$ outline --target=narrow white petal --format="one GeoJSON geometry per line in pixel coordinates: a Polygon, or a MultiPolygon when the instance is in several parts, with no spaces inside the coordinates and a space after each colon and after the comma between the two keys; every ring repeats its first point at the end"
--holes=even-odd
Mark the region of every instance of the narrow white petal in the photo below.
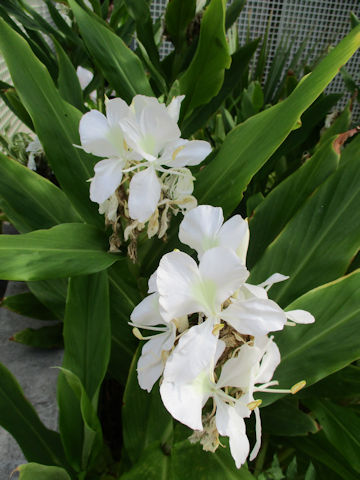
{"type": "Polygon", "coordinates": [[[150,277],[148,281],[148,293],[152,293],[157,292],[157,269],[150,277]]]}
{"type": "Polygon", "coordinates": [[[265,350],[263,350],[264,354],[261,361],[260,368],[256,375],[255,383],[260,384],[266,383],[272,380],[275,371],[281,360],[280,352],[275,342],[271,339],[257,337],[255,340],[255,345],[259,345],[266,342],[265,350]]]}
{"type": "Polygon", "coordinates": [[[142,223],[146,222],[154,212],[160,199],[161,185],[159,180],[153,168],[147,168],[135,174],[130,183],[129,194],[129,214],[132,219],[137,220],[142,223]]]}
{"type": "Polygon", "coordinates": [[[101,204],[111,196],[119,186],[121,182],[124,163],[124,161],[116,158],[102,160],[96,164],[94,168],[95,174],[91,181],[90,190],[90,199],[94,202],[101,204]]]}
{"type": "Polygon", "coordinates": [[[141,388],[150,392],[154,384],[162,374],[164,367],[164,363],[162,355],[162,352],[168,352],[172,347],[174,343],[176,334],[176,329],[174,325],[170,323],[168,331],[155,336],[147,342],[143,347],[142,352],[137,365],[138,381],[141,388]]]}
{"type": "Polygon", "coordinates": [[[227,220],[221,228],[219,232],[219,245],[233,249],[237,254],[244,265],[246,262],[246,258],[249,240],[249,231],[248,222],[239,215],[236,215],[227,220]]]}
{"type": "Polygon", "coordinates": [[[222,303],[232,295],[246,280],[249,273],[246,268],[241,262],[238,256],[232,250],[222,247],[215,247],[205,252],[200,260],[199,270],[202,280],[202,285],[203,303],[206,303],[211,312],[218,313],[222,303]]]}
{"type": "Polygon", "coordinates": [[[98,111],[92,109],[91,111],[83,115],[80,121],[79,129],[81,144],[86,152],[102,157],[115,157],[119,155],[118,149],[109,141],[110,128],[105,116],[98,111]]]}
{"type": "Polygon", "coordinates": [[[315,319],[313,315],[312,316],[309,312],[302,310],[294,310],[290,311],[286,311],[285,313],[287,318],[295,323],[306,324],[314,323],[315,319]]]}
{"type": "Polygon", "coordinates": [[[286,280],[290,277],[279,273],[275,273],[272,275],[267,279],[257,286],[265,288],[268,290],[273,284],[285,281],[286,280]]]}
{"type": "Polygon", "coordinates": [[[177,123],[179,118],[181,104],[186,95],[183,95],[179,96],[173,97],[170,103],[167,107],[167,111],[171,118],[177,123]]]}
{"type": "Polygon", "coordinates": [[[83,90],[89,85],[92,80],[94,76],[92,72],[80,66],[78,66],[76,71],[79,82],[82,90],[83,90]]]}
{"type": "Polygon", "coordinates": [[[250,384],[253,382],[254,376],[253,371],[258,369],[258,364],[261,358],[262,354],[261,350],[256,347],[244,344],[240,349],[237,357],[229,359],[222,367],[221,374],[217,384],[221,388],[229,386],[240,388],[244,392],[248,392],[250,384]]]}
{"type": "Polygon", "coordinates": [[[246,429],[244,419],[240,416],[235,408],[226,404],[218,398],[216,401],[217,408],[216,415],[216,426],[219,433],[224,436],[228,436],[231,454],[235,461],[236,467],[239,468],[244,464],[249,453],[250,445],[246,433],[246,429]]]}
{"type": "Polygon", "coordinates": [[[223,215],[221,207],[214,207],[207,205],[200,205],[187,213],[181,223],[179,229],[179,238],[181,242],[196,250],[199,256],[200,256],[207,250],[219,245],[218,233],[223,223],[223,215]]]}
{"type": "Polygon", "coordinates": [[[193,291],[193,285],[200,280],[197,264],[190,256],[182,252],[170,252],[162,257],[157,272],[156,283],[157,281],[157,289],[160,295],[159,301],[162,315],[168,321],[178,317],[202,311],[202,306],[197,299],[193,291]]]}
{"type": "Polygon", "coordinates": [[[117,98],[106,101],[106,110],[107,118],[108,122],[111,127],[119,125],[120,120],[126,117],[129,113],[129,108],[125,101],[120,98],[117,98]]]}
{"type": "Polygon", "coordinates": [[[169,167],[178,168],[188,166],[192,166],[200,164],[211,152],[211,146],[208,142],[201,140],[195,140],[189,141],[183,140],[183,145],[179,147],[174,148],[171,156],[171,160],[166,162],[169,167]]]}
{"type": "Polygon", "coordinates": [[[136,306],[131,315],[130,318],[133,323],[138,326],[153,326],[166,323],[160,314],[159,305],[159,296],[157,293],[153,293],[146,297],[136,306]]]}
{"type": "Polygon", "coordinates": [[[264,335],[270,332],[275,331],[282,330],[286,322],[286,316],[284,312],[276,303],[268,299],[252,298],[244,301],[235,301],[226,309],[222,311],[222,319],[224,320],[240,333],[243,334],[256,336],[259,335],[264,335]]]}
{"type": "Polygon", "coordinates": [[[256,442],[254,447],[250,455],[250,461],[252,461],[257,455],[260,449],[261,445],[261,433],[262,435],[261,421],[259,408],[255,408],[254,413],[255,413],[256,423],[255,429],[256,433],[256,442]]]}

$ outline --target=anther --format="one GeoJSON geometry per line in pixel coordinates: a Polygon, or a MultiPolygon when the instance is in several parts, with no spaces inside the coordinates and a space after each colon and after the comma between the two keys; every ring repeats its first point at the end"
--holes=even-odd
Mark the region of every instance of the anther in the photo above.
{"type": "Polygon", "coordinates": [[[250,410],[254,410],[262,404],[262,400],[260,399],[256,400],[255,400],[247,404],[247,406],[250,410]]]}
{"type": "Polygon", "coordinates": [[[304,380],[297,383],[291,387],[290,391],[292,394],[296,394],[299,391],[305,387],[306,383],[306,381],[304,380]]]}

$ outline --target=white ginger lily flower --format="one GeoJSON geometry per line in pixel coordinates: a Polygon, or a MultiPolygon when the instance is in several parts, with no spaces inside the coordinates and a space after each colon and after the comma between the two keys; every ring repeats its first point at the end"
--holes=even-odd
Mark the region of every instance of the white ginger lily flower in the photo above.
{"type": "Polygon", "coordinates": [[[170,321],[174,318],[194,313],[201,312],[216,322],[221,318],[221,311],[222,305],[245,281],[248,275],[248,271],[234,252],[223,247],[216,247],[205,252],[200,261],[199,265],[188,255],[179,251],[174,251],[163,256],[156,273],[156,284],[160,297],[159,301],[161,314],[165,320],[170,321]]]}
{"type": "MultiPolygon", "coordinates": [[[[89,70],[80,66],[78,66],[76,71],[82,91],[83,90],[91,83],[92,79],[93,81],[94,74],[89,70]]],[[[91,100],[95,103],[97,99],[97,95],[96,90],[95,90],[90,93],[90,96],[91,100]]]]}
{"type": "Polygon", "coordinates": [[[185,216],[179,227],[179,238],[181,242],[189,246],[197,251],[199,258],[203,255],[206,250],[218,246],[227,247],[235,251],[245,265],[249,239],[249,230],[247,221],[243,219],[240,215],[235,215],[224,223],[223,210],[219,207],[214,207],[207,205],[201,205],[188,212],[185,216]]]}
{"type": "Polygon", "coordinates": [[[156,332],[155,335],[148,337],[142,337],[139,331],[136,335],[141,339],[148,340],[142,348],[142,352],[137,365],[138,381],[141,388],[150,392],[153,386],[163,372],[165,360],[164,355],[171,350],[174,344],[176,336],[176,324],[172,321],[168,322],[163,319],[159,310],[159,296],[156,292],[151,294],[139,303],[132,312],[130,325],[134,326],[137,329],[144,329],[156,332]]]}
{"type": "Polygon", "coordinates": [[[30,142],[26,148],[26,152],[29,153],[29,157],[27,165],[28,168],[32,170],[36,171],[37,165],[36,167],[35,157],[38,155],[44,154],[44,151],[41,143],[37,135],[36,137],[36,134],[32,142],[30,142]]]}

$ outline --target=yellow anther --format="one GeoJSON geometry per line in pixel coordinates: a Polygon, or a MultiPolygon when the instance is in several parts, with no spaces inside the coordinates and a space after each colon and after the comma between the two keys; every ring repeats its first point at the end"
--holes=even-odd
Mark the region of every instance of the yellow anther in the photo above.
{"type": "Polygon", "coordinates": [[[262,404],[262,400],[260,399],[256,400],[255,400],[247,404],[247,407],[251,410],[253,410],[258,407],[262,404]]]}
{"type": "Polygon", "coordinates": [[[223,329],[225,325],[220,323],[221,324],[216,324],[213,329],[212,332],[213,335],[217,335],[218,332],[223,329]]]}
{"type": "Polygon", "coordinates": [[[124,138],[123,140],[123,146],[126,152],[128,149],[129,149],[126,141],[125,140],[124,138]]]}
{"type": "Polygon", "coordinates": [[[138,339],[140,340],[144,340],[144,338],[141,333],[139,329],[136,327],[135,326],[132,330],[133,335],[138,339]]]}
{"type": "Polygon", "coordinates": [[[181,146],[179,146],[179,147],[175,149],[172,155],[172,160],[175,161],[176,156],[184,149],[185,145],[181,146]]]}
{"type": "Polygon", "coordinates": [[[180,252],[181,251],[177,248],[176,248],[172,251],[176,252],[180,252]]]}
{"type": "Polygon", "coordinates": [[[292,394],[296,394],[299,391],[305,387],[306,383],[306,381],[304,380],[302,381],[301,381],[292,386],[290,390],[292,394]]]}

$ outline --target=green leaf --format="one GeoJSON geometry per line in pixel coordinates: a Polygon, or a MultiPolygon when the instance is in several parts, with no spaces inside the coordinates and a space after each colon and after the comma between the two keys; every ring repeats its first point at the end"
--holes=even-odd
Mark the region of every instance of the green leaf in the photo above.
{"type": "Polygon", "coordinates": [[[136,480],[140,479],[153,480],[175,480],[168,474],[169,464],[172,458],[165,454],[157,444],[149,447],[141,456],[138,462],[134,465],[132,469],[120,476],[119,480],[136,480]]]}
{"type": "Polygon", "coordinates": [[[84,110],[83,94],[76,71],[71,61],[59,43],[53,38],[54,45],[56,50],[59,68],[58,83],[59,92],[65,101],[82,111],[84,110]]]}
{"type": "Polygon", "coordinates": [[[328,142],[333,135],[337,135],[346,132],[350,128],[351,122],[351,104],[350,101],[340,114],[331,125],[331,126],[324,131],[316,148],[320,148],[323,144],[328,142]]]}
{"type": "Polygon", "coordinates": [[[226,217],[239,203],[245,189],[252,177],[269,158],[292,130],[298,127],[300,116],[314,101],[338,72],[339,67],[347,61],[360,45],[360,25],[340,42],[314,70],[311,74],[304,78],[288,98],[282,102],[250,118],[230,132],[217,155],[208,166],[200,171],[196,182],[194,194],[201,204],[210,204],[222,206],[226,217]]]}
{"type": "MultiPolygon", "coordinates": [[[[358,318],[360,310],[360,270],[331,283],[317,288],[307,293],[288,306],[286,310],[303,309],[313,313],[316,323],[307,325],[298,325],[294,327],[288,327],[278,334],[275,334],[275,339],[281,353],[281,362],[275,372],[274,378],[279,381],[280,388],[288,388],[302,380],[306,380],[308,386],[313,384],[360,358],[360,346],[358,340],[358,318]]],[[[274,402],[280,396],[272,394],[264,397],[264,405],[274,402]]]]}
{"type": "Polygon", "coordinates": [[[360,472],[360,417],[348,408],[339,406],[332,402],[327,400],[312,400],[305,403],[307,404],[315,415],[321,426],[324,433],[328,440],[348,462],[355,471],[360,472]]]}
{"type": "Polygon", "coordinates": [[[110,353],[111,332],[110,327],[108,285],[107,272],[101,272],[93,275],[71,278],[69,282],[68,294],[64,324],[64,339],[65,349],[62,372],[59,376],[58,385],[59,423],[62,440],[68,460],[77,469],[83,468],[87,465],[94,443],[101,444],[97,418],[92,408],[96,411],[98,399],[99,390],[107,369],[110,353]]]}
{"type": "Polygon", "coordinates": [[[312,435],[307,438],[295,439],[297,438],[288,439],[288,444],[305,453],[307,458],[315,459],[331,470],[337,473],[341,479],[346,480],[358,480],[358,474],[350,467],[345,464],[344,459],[330,443],[326,439],[323,432],[319,432],[315,435],[312,435]]]}
{"type": "Polygon", "coordinates": [[[6,90],[0,92],[0,95],[2,99],[7,106],[29,129],[34,130],[33,122],[32,122],[31,118],[21,102],[17,93],[15,89],[11,88],[7,88],[6,90]]]}
{"type": "Polygon", "coordinates": [[[116,91],[119,96],[129,103],[136,94],[153,95],[151,88],[140,60],[112,30],[99,21],[95,16],[91,15],[77,5],[74,0],[68,0],[77,22],[86,46],[94,60],[97,64],[105,77],[116,91]]]}
{"type": "Polygon", "coordinates": [[[354,156],[351,160],[340,166],[317,190],[308,200],[266,250],[264,254],[252,270],[250,281],[254,283],[259,283],[275,272],[280,272],[291,277],[281,285],[274,286],[271,291],[271,297],[281,304],[286,305],[300,295],[313,288],[337,278],[345,273],[350,262],[357,252],[359,247],[360,225],[360,211],[358,207],[360,200],[360,172],[358,164],[358,157],[354,156]]]}
{"type": "Polygon", "coordinates": [[[159,445],[172,435],[173,426],[173,422],[172,418],[165,408],[161,400],[158,385],[154,386],[150,394],[139,387],[136,369],[141,350],[139,347],[134,357],[130,369],[128,379],[124,393],[122,415],[124,445],[132,463],[136,463],[146,448],[153,444],[159,445]]]}
{"type": "Polygon", "coordinates": [[[59,225],[47,230],[40,230],[20,235],[0,235],[0,278],[10,280],[39,280],[88,274],[97,272],[105,269],[114,263],[119,257],[113,254],[107,253],[105,248],[106,240],[103,233],[91,225],[73,223],[59,225]]]}
{"type": "Polygon", "coordinates": [[[59,348],[63,348],[62,325],[60,322],[55,325],[42,327],[38,329],[28,328],[14,334],[9,340],[36,348],[49,349],[59,348]]]}
{"type": "Polygon", "coordinates": [[[186,40],[186,36],[187,28],[192,19],[194,18],[196,9],[196,0],[189,0],[185,2],[182,0],[173,0],[167,4],[165,16],[166,31],[170,36],[171,40],[174,45],[176,50],[179,51],[184,47],[186,40]]]}
{"type": "Polygon", "coordinates": [[[261,419],[263,432],[278,436],[299,436],[306,435],[310,432],[315,434],[318,430],[315,422],[311,417],[300,410],[295,399],[285,399],[279,401],[272,405],[261,409],[261,419]]]}
{"type": "Polygon", "coordinates": [[[251,242],[250,240],[247,258],[247,266],[251,269],[269,244],[278,236],[298,210],[302,207],[306,200],[325,179],[337,169],[340,155],[334,150],[334,142],[337,137],[332,137],[328,142],[324,143],[322,147],[303,165],[271,191],[269,195],[264,199],[256,209],[249,223],[251,242]]]}
{"type": "Polygon", "coordinates": [[[1,307],[4,307],[20,315],[27,317],[34,318],[42,320],[53,320],[56,318],[52,312],[47,308],[31,293],[27,292],[22,294],[14,295],[9,297],[5,297],[1,302],[1,307]]]}
{"type": "Polygon", "coordinates": [[[360,398],[360,366],[350,365],[336,372],[313,385],[309,388],[304,389],[297,394],[298,397],[303,398],[319,398],[323,397],[339,399],[350,398],[360,398]]]}
{"type": "Polygon", "coordinates": [[[246,0],[234,0],[229,6],[226,11],[225,28],[226,31],[235,23],[239,16],[244,6],[245,6],[246,0]]]}
{"type": "MultiPolygon", "coordinates": [[[[241,89],[242,85],[241,80],[258,45],[258,40],[253,41],[248,43],[233,54],[230,68],[225,72],[225,76],[223,84],[218,94],[208,103],[195,109],[189,117],[185,119],[182,125],[182,130],[183,136],[187,138],[197,130],[205,125],[205,124],[209,119],[220,107],[224,101],[231,93],[235,87],[241,89]]],[[[172,1],[167,5],[172,5],[172,1]]]]}
{"type": "Polygon", "coordinates": [[[66,277],[62,279],[58,279],[28,282],[26,283],[30,290],[43,305],[54,314],[57,319],[63,321],[64,315],[68,281],[66,277]]]}
{"type": "Polygon", "coordinates": [[[102,220],[97,211],[97,206],[89,200],[89,188],[87,181],[93,174],[93,167],[97,160],[74,146],[79,144],[79,138],[78,129],[81,113],[62,99],[44,65],[35,57],[26,41],[8,26],[4,21],[0,19],[0,49],[4,57],[21,101],[33,120],[36,132],[44,148],[48,160],[62,188],[76,209],[86,221],[100,225],[102,220]]]}
{"type": "Polygon", "coordinates": [[[36,412],[30,403],[26,400],[20,387],[16,380],[7,368],[0,363],[0,374],[1,378],[0,389],[0,425],[4,428],[15,438],[27,460],[42,463],[48,465],[64,465],[65,461],[60,439],[58,434],[46,428],[40,420],[36,412]]]}
{"type": "Polygon", "coordinates": [[[37,463],[29,463],[17,467],[16,472],[19,472],[19,480],[34,480],[35,477],[38,480],[71,480],[71,478],[68,474],[64,469],[52,466],[47,466],[41,465],[37,463]]]}
{"type": "Polygon", "coordinates": [[[186,95],[182,103],[181,115],[184,117],[186,112],[188,113],[198,106],[206,103],[210,100],[219,92],[224,80],[225,69],[230,67],[231,59],[225,33],[225,0],[212,0],[205,11],[201,24],[199,40],[195,54],[188,68],[180,78],[180,89],[181,93],[186,95]]]}
{"type": "Polygon", "coordinates": [[[0,206],[15,227],[22,233],[26,233],[36,229],[46,229],[57,225],[60,223],[79,222],[81,219],[75,211],[65,194],[61,190],[48,180],[17,162],[0,153],[0,206]]]}

